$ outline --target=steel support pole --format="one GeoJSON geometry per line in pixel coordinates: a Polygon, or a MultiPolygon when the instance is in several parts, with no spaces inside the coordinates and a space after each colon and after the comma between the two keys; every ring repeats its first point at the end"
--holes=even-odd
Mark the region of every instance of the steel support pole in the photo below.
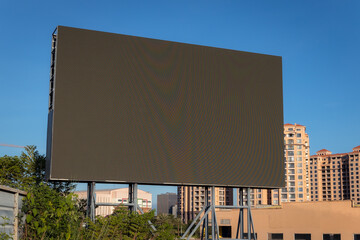
{"type": "Polygon", "coordinates": [[[87,191],[87,218],[88,216],[93,223],[95,220],[95,182],[88,182],[87,191]]]}
{"type": "MultiPolygon", "coordinates": [[[[244,210],[242,207],[240,210],[241,223],[240,221],[240,238],[244,239],[244,210]]],[[[241,188],[240,189],[241,191],[240,196],[241,200],[240,201],[241,206],[243,207],[244,205],[243,190],[245,189],[241,188]]]]}
{"type": "Polygon", "coordinates": [[[247,212],[247,235],[249,236],[247,236],[249,240],[251,239],[251,217],[250,213],[251,209],[250,194],[250,188],[247,188],[247,203],[248,207],[247,212]]]}
{"type": "Polygon", "coordinates": [[[136,213],[138,211],[138,207],[137,198],[138,187],[137,183],[133,183],[129,184],[129,190],[128,203],[132,205],[129,205],[129,210],[136,213]]]}
{"type": "Polygon", "coordinates": [[[213,185],[211,188],[211,204],[212,208],[211,225],[212,229],[211,236],[212,234],[212,239],[215,239],[215,222],[216,224],[215,215],[215,188],[213,185]]]}
{"type": "MultiPolygon", "coordinates": [[[[208,215],[206,215],[205,218],[205,239],[207,240],[209,237],[208,231],[209,221],[208,215]]],[[[207,209],[209,206],[209,187],[205,187],[205,205],[207,209]]]]}
{"type": "Polygon", "coordinates": [[[137,196],[138,192],[138,187],[137,183],[132,184],[135,186],[133,187],[134,193],[133,191],[134,197],[133,199],[134,203],[134,208],[133,210],[136,214],[138,211],[138,194],[137,196]]]}
{"type": "Polygon", "coordinates": [[[134,196],[133,192],[134,192],[133,184],[129,184],[128,191],[128,203],[130,204],[129,207],[129,211],[132,212],[134,207],[133,202],[134,204],[134,196]]]}
{"type": "Polygon", "coordinates": [[[239,238],[239,234],[240,235],[240,239],[243,239],[244,237],[244,209],[243,192],[243,188],[238,188],[237,190],[239,194],[238,195],[239,197],[236,205],[239,205],[241,207],[239,211],[239,216],[237,230],[236,238],[239,238]]]}

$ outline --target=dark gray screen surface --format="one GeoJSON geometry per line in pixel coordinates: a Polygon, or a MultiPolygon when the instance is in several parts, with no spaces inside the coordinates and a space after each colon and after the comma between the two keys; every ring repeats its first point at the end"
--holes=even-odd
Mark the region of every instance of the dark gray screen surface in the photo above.
{"type": "Polygon", "coordinates": [[[79,181],[118,182],[130,182],[151,184],[236,186],[281,187],[284,181],[283,154],[283,114],[282,91],[282,68],[281,57],[194,45],[65,27],[59,26],[57,35],[54,95],[53,106],[49,116],[47,163],[48,177],[53,180],[60,179],[79,181]]]}

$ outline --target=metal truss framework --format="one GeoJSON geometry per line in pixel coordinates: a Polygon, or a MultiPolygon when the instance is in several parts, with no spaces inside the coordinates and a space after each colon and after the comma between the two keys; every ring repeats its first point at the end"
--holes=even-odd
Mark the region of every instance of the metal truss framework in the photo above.
{"type": "MultiPolygon", "coordinates": [[[[255,233],[253,221],[251,213],[250,194],[250,188],[247,188],[247,205],[244,205],[243,196],[243,188],[240,188],[240,192],[239,201],[240,205],[232,206],[226,206],[222,205],[218,206],[215,205],[215,188],[213,185],[211,188],[211,201],[209,204],[209,187],[205,187],[205,205],[201,211],[199,212],[181,238],[189,240],[200,226],[202,224],[202,228],[200,233],[201,239],[210,240],[208,239],[218,240],[220,237],[219,226],[216,217],[216,208],[223,209],[239,209],[239,217],[238,221],[236,238],[234,239],[247,240],[253,239],[256,240],[257,238],[255,233]],[[246,226],[247,233],[244,232],[245,228],[245,218],[244,209],[246,209],[247,215],[247,228],[246,226]],[[211,211],[211,239],[209,232],[209,217],[211,211]]],[[[228,238],[220,238],[222,239],[233,240],[228,238]]]]}

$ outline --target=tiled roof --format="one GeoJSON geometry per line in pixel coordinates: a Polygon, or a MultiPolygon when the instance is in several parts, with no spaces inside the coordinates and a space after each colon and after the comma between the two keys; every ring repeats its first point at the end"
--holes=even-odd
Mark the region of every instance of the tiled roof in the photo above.
{"type": "Polygon", "coordinates": [[[330,151],[326,149],[322,149],[318,151],[317,150],[317,154],[319,152],[326,152],[330,151]]]}
{"type": "Polygon", "coordinates": [[[296,124],[291,124],[287,123],[283,125],[286,126],[296,126],[294,125],[301,127],[305,127],[302,125],[294,123],[296,124]]]}

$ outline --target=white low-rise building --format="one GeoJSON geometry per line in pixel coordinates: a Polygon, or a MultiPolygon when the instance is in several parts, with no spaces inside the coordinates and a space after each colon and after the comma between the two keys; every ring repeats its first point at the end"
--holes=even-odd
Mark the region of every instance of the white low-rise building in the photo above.
{"type": "MultiPolygon", "coordinates": [[[[117,189],[113,189],[95,190],[96,203],[128,203],[128,188],[121,188],[117,189]]],[[[139,189],[137,195],[138,205],[144,212],[148,211],[152,209],[152,194],[148,192],[139,189]]],[[[96,215],[106,216],[112,214],[115,207],[111,206],[100,206],[96,208],[96,215]]],[[[87,199],[87,191],[78,191],[74,193],[76,193],[80,199],[87,199]]]]}

